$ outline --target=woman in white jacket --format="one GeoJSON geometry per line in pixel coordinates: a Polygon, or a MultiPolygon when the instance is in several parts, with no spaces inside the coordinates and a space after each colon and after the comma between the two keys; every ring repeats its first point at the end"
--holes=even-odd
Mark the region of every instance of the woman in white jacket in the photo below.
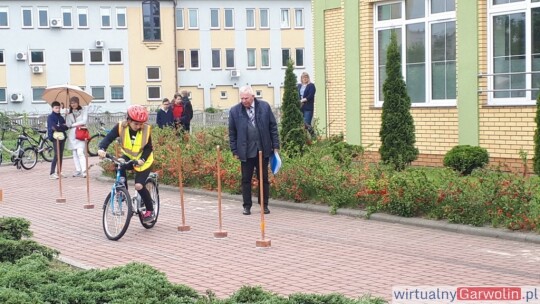
{"type": "Polygon", "coordinates": [[[73,177],[86,177],[86,164],[85,151],[86,145],[85,141],[80,140],[76,139],[75,134],[77,127],[86,127],[88,116],[87,109],[80,106],[79,97],[70,97],[70,106],[69,113],[66,118],[66,124],[69,128],[68,135],[68,149],[72,150],[72,153],[76,171],[73,175],[73,177]]]}

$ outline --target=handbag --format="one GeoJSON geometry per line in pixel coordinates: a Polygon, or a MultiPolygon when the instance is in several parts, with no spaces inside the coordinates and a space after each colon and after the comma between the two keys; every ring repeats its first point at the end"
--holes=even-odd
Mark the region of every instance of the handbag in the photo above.
{"type": "Polygon", "coordinates": [[[53,138],[57,140],[64,140],[65,138],[65,136],[63,132],[58,131],[54,131],[53,134],[53,138]]]}
{"type": "Polygon", "coordinates": [[[75,134],[75,138],[78,140],[84,141],[89,139],[90,137],[90,135],[88,129],[81,127],[76,127],[75,134]]]}

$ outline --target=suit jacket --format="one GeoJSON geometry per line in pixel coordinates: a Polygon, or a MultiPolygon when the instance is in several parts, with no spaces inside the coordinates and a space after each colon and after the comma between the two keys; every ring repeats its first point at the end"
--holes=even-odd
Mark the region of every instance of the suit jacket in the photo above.
{"type": "MultiPolygon", "coordinates": [[[[303,95],[300,95],[300,99],[305,98],[308,100],[306,102],[302,104],[301,109],[303,111],[313,111],[314,109],[314,97],[316,92],[316,88],[314,84],[312,83],[308,83],[304,91],[303,95]]],[[[297,88],[299,93],[300,93],[300,89],[302,85],[303,84],[298,84],[297,88]]]]}
{"type": "MultiPolygon", "coordinates": [[[[270,157],[273,153],[274,148],[279,150],[280,146],[277,123],[274,115],[269,104],[266,101],[254,99],[255,108],[255,121],[258,129],[264,158],[270,157]]],[[[249,119],[246,109],[241,103],[239,103],[230,109],[229,116],[229,133],[230,147],[233,155],[237,155],[241,161],[247,161],[247,138],[249,119]]]]}

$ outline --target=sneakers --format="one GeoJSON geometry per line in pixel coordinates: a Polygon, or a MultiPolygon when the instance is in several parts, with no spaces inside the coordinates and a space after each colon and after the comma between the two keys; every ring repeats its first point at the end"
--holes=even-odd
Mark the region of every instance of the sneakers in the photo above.
{"type": "Polygon", "coordinates": [[[152,222],[154,219],[154,211],[146,211],[143,215],[143,222],[145,223],[152,222]]]}
{"type": "Polygon", "coordinates": [[[62,178],[66,178],[69,176],[67,175],[62,172],[61,174],[62,178]]]}
{"type": "Polygon", "coordinates": [[[81,177],[82,176],[82,172],[81,171],[77,171],[71,176],[74,177],[81,177]]]}
{"type": "Polygon", "coordinates": [[[59,178],[57,174],[55,173],[52,174],[51,173],[49,179],[54,180],[58,179],[59,178]]]}

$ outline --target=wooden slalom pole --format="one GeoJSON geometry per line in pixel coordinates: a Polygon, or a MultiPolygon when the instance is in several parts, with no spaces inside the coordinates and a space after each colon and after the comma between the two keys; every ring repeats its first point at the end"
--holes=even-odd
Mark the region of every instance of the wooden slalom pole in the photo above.
{"type": "Polygon", "coordinates": [[[177,157],[178,165],[178,175],[179,181],[180,199],[181,206],[182,220],[182,225],[177,227],[177,230],[180,231],[184,232],[186,231],[190,231],[190,226],[186,225],[185,222],[185,213],[184,200],[183,181],[182,168],[181,149],[182,148],[178,147],[177,157]]]}
{"type": "Polygon", "coordinates": [[[83,206],[84,209],[92,209],[94,208],[94,204],[91,203],[90,198],[90,194],[89,177],[90,179],[89,172],[89,166],[88,161],[89,163],[88,150],[88,139],[86,139],[85,142],[85,154],[86,166],[85,170],[86,176],[87,199],[87,203],[84,205],[83,206]]]}
{"type": "Polygon", "coordinates": [[[3,189],[0,188],[0,202],[3,202],[3,189]]]}
{"type": "Polygon", "coordinates": [[[259,151],[259,193],[260,210],[261,216],[261,225],[260,223],[261,231],[261,239],[256,241],[256,247],[261,248],[267,248],[271,246],[271,240],[265,238],[265,225],[264,208],[265,204],[264,200],[263,181],[263,156],[262,151],[259,151]]]}
{"type": "Polygon", "coordinates": [[[217,173],[218,195],[218,218],[219,230],[215,232],[214,233],[214,237],[217,238],[224,238],[228,236],[228,235],[227,231],[223,231],[222,228],[222,209],[221,190],[222,192],[221,185],[221,171],[220,167],[221,159],[221,155],[220,146],[218,145],[216,149],[217,151],[217,173]]]}
{"type": "Polygon", "coordinates": [[[60,145],[59,141],[61,140],[56,139],[56,144],[57,170],[58,179],[59,183],[59,187],[60,197],[56,199],[56,203],[66,203],[66,200],[63,196],[62,187],[62,183],[61,164],[60,154],[61,154],[60,150],[60,145]]]}

